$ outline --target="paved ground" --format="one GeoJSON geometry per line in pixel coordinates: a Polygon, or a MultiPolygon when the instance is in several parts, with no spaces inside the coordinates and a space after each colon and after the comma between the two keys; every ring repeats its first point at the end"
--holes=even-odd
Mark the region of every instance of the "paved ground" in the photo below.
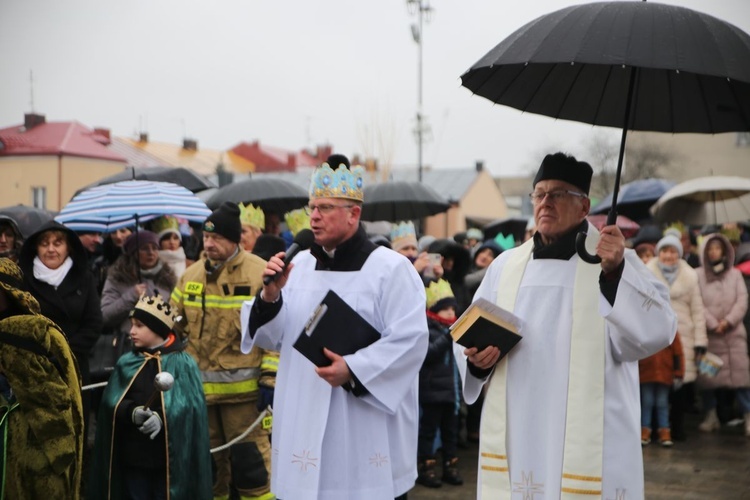
{"type": "MultiPolygon", "coordinates": [[[[750,499],[750,439],[744,437],[741,427],[725,428],[718,434],[702,434],[697,429],[697,416],[688,416],[688,439],[684,442],[677,442],[673,448],[668,449],[652,444],[644,448],[644,463],[646,483],[646,499],[651,500],[733,500],[750,499]]],[[[463,486],[444,485],[437,489],[429,489],[419,485],[408,493],[409,500],[468,500],[476,498],[476,460],[479,445],[470,444],[468,448],[460,450],[461,472],[465,481],[463,486]]],[[[538,495],[532,500],[543,500],[538,495]]]]}

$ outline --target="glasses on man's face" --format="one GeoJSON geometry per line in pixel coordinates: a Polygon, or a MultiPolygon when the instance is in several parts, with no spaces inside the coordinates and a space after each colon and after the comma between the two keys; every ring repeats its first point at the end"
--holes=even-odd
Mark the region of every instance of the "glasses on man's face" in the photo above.
{"type": "Polygon", "coordinates": [[[316,208],[322,216],[330,213],[335,209],[340,208],[350,208],[354,206],[353,204],[342,205],[324,204],[317,204],[315,205],[306,205],[304,208],[307,215],[312,215],[316,208]]]}
{"type": "Polygon", "coordinates": [[[578,192],[561,189],[560,190],[544,191],[536,191],[529,194],[530,199],[534,205],[538,205],[542,203],[545,198],[548,197],[551,203],[556,203],[569,196],[574,196],[580,198],[587,198],[586,195],[578,192]]]}

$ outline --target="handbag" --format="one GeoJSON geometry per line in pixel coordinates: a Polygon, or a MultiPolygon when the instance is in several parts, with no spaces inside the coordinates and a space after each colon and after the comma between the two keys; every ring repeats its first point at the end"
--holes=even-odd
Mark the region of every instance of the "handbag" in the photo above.
{"type": "Polygon", "coordinates": [[[131,348],[131,342],[129,336],[116,329],[112,329],[104,332],[100,335],[89,357],[89,367],[92,383],[107,381],[119,358],[131,348]]]}

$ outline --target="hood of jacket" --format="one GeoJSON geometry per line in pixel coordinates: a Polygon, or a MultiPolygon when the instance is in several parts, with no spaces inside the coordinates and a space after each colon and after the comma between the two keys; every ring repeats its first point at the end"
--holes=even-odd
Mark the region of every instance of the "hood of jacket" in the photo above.
{"type": "Polygon", "coordinates": [[[44,224],[24,241],[19,257],[19,264],[25,273],[32,272],[34,259],[37,255],[37,244],[42,234],[51,230],[57,230],[66,234],[69,254],[73,262],[73,268],[81,272],[85,272],[87,268],[87,257],[85,249],[78,236],[74,231],[55,221],[50,221],[44,224]]]}

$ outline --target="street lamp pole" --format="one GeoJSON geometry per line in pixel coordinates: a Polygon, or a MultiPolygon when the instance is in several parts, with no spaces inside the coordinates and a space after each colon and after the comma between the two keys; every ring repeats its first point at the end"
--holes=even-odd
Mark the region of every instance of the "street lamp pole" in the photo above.
{"type": "Polygon", "coordinates": [[[423,162],[423,149],[425,125],[423,110],[423,29],[425,18],[429,21],[429,16],[433,10],[428,0],[407,0],[407,6],[411,14],[417,14],[417,24],[411,24],[412,36],[418,48],[417,102],[416,121],[416,135],[418,150],[418,179],[420,183],[422,182],[423,162]]]}

